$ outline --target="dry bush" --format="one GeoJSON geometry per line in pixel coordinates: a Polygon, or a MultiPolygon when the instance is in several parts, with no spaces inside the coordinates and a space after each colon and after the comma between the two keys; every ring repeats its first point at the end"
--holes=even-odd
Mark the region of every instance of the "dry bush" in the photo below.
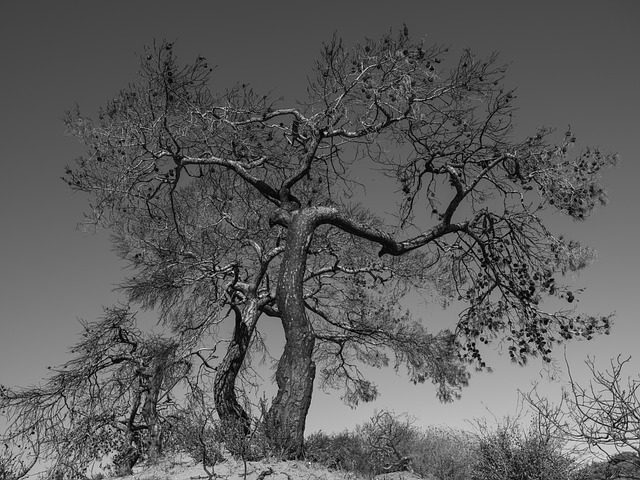
{"type": "Polygon", "coordinates": [[[361,441],[369,463],[368,473],[374,474],[389,473],[397,471],[410,470],[412,466],[412,454],[421,436],[420,430],[412,425],[414,420],[405,414],[399,415],[388,411],[374,412],[370,420],[356,428],[356,432],[361,441]]]}
{"type": "Polygon", "coordinates": [[[424,477],[434,476],[439,479],[456,480],[467,480],[471,475],[471,471],[475,458],[475,441],[469,432],[443,427],[435,427],[431,426],[421,432],[421,436],[415,443],[411,452],[414,472],[424,477]]]}
{"type": "Polygon", "coordinates": [[[507,418],[504,422],[500,424],[494,429],[489,429],[484,423],[478,434],[475,461],[471,476],[471,480],[517,480],[521,479],[536,480],[569,480],[575,471],[576,461],[564,451],[565,443],[556,437],[533,428],[525,431],[515,422],[507,418]]]}

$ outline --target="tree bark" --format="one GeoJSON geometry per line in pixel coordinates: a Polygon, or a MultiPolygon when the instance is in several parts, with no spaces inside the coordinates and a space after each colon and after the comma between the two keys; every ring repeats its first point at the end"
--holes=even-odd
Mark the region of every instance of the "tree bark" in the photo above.
{"type": "Polygon", "coordinates": [[[240,428],[246,435],[250,429],[250,417],[237,400],[235,382],[242,366],[250,343],[252,332],[255,327],[258,314],[256,299],[249,299],[243,313],[239,309],[235,309],[235,324],[233,336],[222,361],[218,368],[214,381],[214,397],[217,413],[222,424],[227,428],[240,428]]]}
{"type": "Polygon", "coordinates": [[[277,290],[277,301],[285,336],[285,346],[276,371],[276,379],[278,390],[267,416],[268,435],[273,445],[289,458],[298,458],[302,456],[306,417],[310,406],[315,375],[315,364],[312,359],[315,340],[311,325],[306,314],[303,295],[303,280],[306,266],[307,252],[317,222],[313,211],[300,210],[294,213],[288,225],[287,242],[279,274],[277,290]]]}

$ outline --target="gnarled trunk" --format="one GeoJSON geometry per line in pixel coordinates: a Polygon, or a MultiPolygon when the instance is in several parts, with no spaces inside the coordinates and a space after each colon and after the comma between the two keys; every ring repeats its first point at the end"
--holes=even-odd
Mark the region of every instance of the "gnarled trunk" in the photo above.
{"type": "Polygon", "coordinates": [[[303,443],[306,418],[311,401],[315,371],[315,364],[312,359],[315,339],[309,320],[306,314],[303,296],[303,280],[306,266],[307,252],[316,224],[313,212],[301,210],[293,214],[288,226],[287,242],[280,270],[277,289],[277,299],[286,342],[276,373],[278,392],[267,415],[268,434],[272,444],[290,458],[297,458],[303,454],[303,443]]]}
{"type": "MultiPolygon", "coordinates": [[[[239,428],[248,433],[250,426],[249,416],[237,400],[235,382],[244,361],[249,346],[251,335],[250,329],[243,320],[241,310],[235,309],[235,325],[232,338],[225,355],[217,370],[214,382],[214,399],[217,413],[222,424],[227,428],[239,428]]],[[[252,308],[250,304],[245,310],[245,314],[252,315],[252,308]]]]}

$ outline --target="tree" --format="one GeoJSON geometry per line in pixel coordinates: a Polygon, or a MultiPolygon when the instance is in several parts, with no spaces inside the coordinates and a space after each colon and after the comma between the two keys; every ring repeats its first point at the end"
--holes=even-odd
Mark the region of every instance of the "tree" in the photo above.
{"type": "Polygon", "coordinates": [[[578,293],[561,284],[559,275],[586,267],[593,251],[552,234],[543,224],[545,210],[554,209],[580,221],[607,197],[598,182],[600,171],[616,159],[591,148],[573,156],[574,134],[570,130],[554,145],[552,129],[543,128],[520,140],[513,138],[514,91],[502,86],[505,69],[494,54],[482,60],[467,50],[445,70],[446,48],[412,40],[405,31],[347,49],[336,37],[323,47],[309,83],[306,102],[285,105],[242,84],[220,94],[210,89],[210,68],[202,56],[183,68],[178,65],[170,42],[150,47],[142,58],[140,77],[102,110],[96,122],[74,110],[65,117],[68,130],[86,145],[88,153],[67,169],[66,180],[72,189],[88,193],[92,199],[88,222],[112,229],[119,253],[137,272],[123,287],[133,301],[161,309],[161,318],[177,332],[203,336],[232,311],[236,324],[217,383],[216,406],[221,417],[243,420],[232,386],[256,343],[255,324],[262,315],[277,317],[284,328],[285,348],[275,371],[278,390],[268,413],[269,431],[280,433],[274,441],[291,457],[299,456],[318,364],[323,385],[346,387],[346,402],[374,399],[377,389],[359,371],[357,362],[383,367],[394,354],[396,367],[405,364],[412,382],[434,381],[441,399],[452,400],[468,380],[467,363],[485,369],[480,347],[499,338],[507,344],[511,360],[523,363],[533,355],[548,360],[554,345],[581,333],[587,337],[609,328],[609,317],[577,315],[570,308],[550,313],[541,307],[543,296],[555,296],[571,304],[578,293]],[[434,287],[445,301],[458,300],[467,303],[452,331],[432,333],[399,305],[407,293],[434,287]],[[358,180],[360,171],[380,171],[381,185],[391,185],[384,211],[375,211],[358,180]]]}
{"type": "Polygon", "coordinates": [[[597,371],[594,358],[589,358],[585,361],[592,378],[587,386],[581,385],[573,378],[568,362],[567,367],[569,375],[568,389],[564,390],[559,404],[552,404],[548,398],[540,396],[535,388],[524,396],[528,403],[547,423],[555,428],[566,438],[581,445],[585,445],[590,452],[608,457],[612,464],[622,464],[632,470],[640,470],[640,400],[637,393],[640,388],[640,377],[623,377],[623,369],[630,359],[619,356],[610,361],[610,368],[604,371],[597,371]]]}
{"type": "Polygon", "coordinates": [[[160,455],[167,416],[173,408],[172,392],[190,371],[189,355],[183,356],[176,341],[158,336],[142,334],[135,325],[135,317],[125,307],[115,307],[106,310],[103,318],[95,322],[82,322],[83,330],[81,340],[70,350],[75,357],[55,370],[43,385],[19,389],[0,387],[0,406],[8,421],[8,427],[2,438],[5,442],[28,442],[33,448],[26,454],[32,458],[31,467],[38,459],[51,462],[50,471],[81,478],[91,462],[101,460],[104,455],[114,455],[114,462],[121,473],[128,473],[142,456],[154,460],[160,455]]]}

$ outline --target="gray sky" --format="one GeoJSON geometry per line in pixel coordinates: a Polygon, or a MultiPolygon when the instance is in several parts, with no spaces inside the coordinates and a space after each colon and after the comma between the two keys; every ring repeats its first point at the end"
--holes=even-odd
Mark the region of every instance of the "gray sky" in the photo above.
{"type": "MultiPolygon", "coordinates": [[[[64,167],[83,151],[75,140],[65,136],[61,116],[77,102],[86,114],[91,114],[135,78],[138,52],[155,39],[177,40],[175,50],[183,63],[202,55],[217,66],[214,87],[224,89],[237,81],[251,83],[256,90],[272,90],[290,100],[303,97],[306,78],[321,47],[336,31],[349,45],[407,24],[412,35],[451,46],[452,55],[469,46],[481,56],[499,50],[503,61],[512,62],[506,83],[517,88],[517,122],[522,133],[544,124],[563,129],[570,123],[580,148],[590,145],[621,153],[620,166],[605,176],[611,204],[595,213],[589,221],[577,225],[559,216],[551,218],[553,230],[596,247],[600,260],[574,281],[576,286],[588,288],[577,308],[589,313],[617,312],[612,335],[568,346],[567,353],[577,371],[586,354],[593,354],[604,367],[610,356],[636,354],[640,331],[635,305],[639,295],[640,256],[638,252],[640,191],[637,187],[640,168],[637,157],[640,65],[638,61],[640,1],[434,1],[212,2],[171,2],[163,1],[23,1],[4,4],[1,18],[0,131],[2,158],[0,200],[0,384],[27,385],[41,381],[47,366],[63,362],[79,328],[76,318],[93,319],[119,298],[111,288],[127,274],[111,251],[107,234],[84,235],[75,229],[88,202],[83,196],[71,194],[60,178],[64,167]]],[[[374,409],[388,408],[416,416],[421,425],[442,424],[464,427],[464,419],[515,412],[518,387],[525,389],[540,376],[541,363],[534,362],[525,369],[510,365],[507,357],[491,359],[495,372],[476,376],[459,403],[439,405],[431,385],[414,386],[391,371],[375,372],[381,386],[381,399],[352,411],[340,402],[338,393],[315,392],[307,430],[337,431],[368,419],[374,409]]],[[[455,319],[456,311],[427,310],[424,321],[436,323],[455,319]]],[[[640,371],[640,358],[635,358],[629,375],[640,371]]]]}

